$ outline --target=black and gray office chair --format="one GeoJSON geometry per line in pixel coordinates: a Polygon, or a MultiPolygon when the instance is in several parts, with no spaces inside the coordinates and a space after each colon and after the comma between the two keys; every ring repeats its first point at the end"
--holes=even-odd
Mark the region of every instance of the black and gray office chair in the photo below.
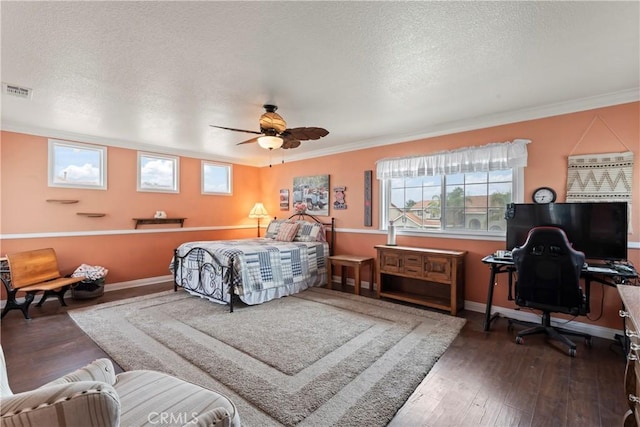
{"type": "MultiPolygon", "coordinates": [[[[585,259],[584,254],[572,248],[563,229],[545,226],[532,228],[524,245],[513,250],[513,259],[517,274],[515,289],[515,301],[517,305],[542,311],[542,324],[518,332],[516,338],[518,344],[524,344],[524,336],[543,333],[569,346],[569,354],[574,358],[576,351],[576,345],[564,335],[583,337],[588,347],[591,345],[591,335],[552,326],[550,321],[551,313],[563,313],[575,316],[588,314],[589,305],[580,285],[580,275],[585,259]]],[[[532,324],[509,319],[509,328],[513,323],[532,324]]]]}

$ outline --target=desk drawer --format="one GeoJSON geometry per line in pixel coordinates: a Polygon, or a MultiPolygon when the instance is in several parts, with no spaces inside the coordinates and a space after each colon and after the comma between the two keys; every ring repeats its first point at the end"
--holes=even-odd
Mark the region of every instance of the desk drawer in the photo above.
{"type": "Polygon", "coordinates": [[[625,416],[624,425],[633,425],[632,419],[636,420],[635,426],[640,426],[640,329],[638,328],[640,317],[640,288],[633,286],[626,286],[622,285],[617,287],[626,310],[619,312],[625,319],[625,334],[629,341],[629,348],[627,358],[627,363],[624,388],[628,406],[632,413],[631,415],[625,416]]]}

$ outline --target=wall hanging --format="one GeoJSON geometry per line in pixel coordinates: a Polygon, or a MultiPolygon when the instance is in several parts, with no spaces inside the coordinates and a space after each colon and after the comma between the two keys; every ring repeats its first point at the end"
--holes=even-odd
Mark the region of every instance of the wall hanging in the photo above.
{"type": "Polygon", "coordinates": [[[365,170],[364,173],[364,226],[368,227],[372,226],[372,170],[365,170]]]}
{"type": "Polygon", "coordinates": [[[345,192],[346,188],[345,186],[341,186],[339,187],[335,187],[333,188],[334,196],[334,201],[333,205],[334,209],[341,210],[347,209],[347,207],[345,199],[345,192]]]}
{"type": "MultiPolygon", "coordinates": [[[[616,202],[623,201],[629,204],[628,212],[631,213],[632,187],[632,177],[634,161],[634,154],[623,141],[604,120],[601,116],[596,115],[568,156],[568,166],[566,202],[616,202]],[[596,121],[600,120],[616,138],[628,151],[617,153],[608,153],[572,155],[596,121]]],[[[629,231],[631,234],[631,217],[629,213],[629,231]]]]}

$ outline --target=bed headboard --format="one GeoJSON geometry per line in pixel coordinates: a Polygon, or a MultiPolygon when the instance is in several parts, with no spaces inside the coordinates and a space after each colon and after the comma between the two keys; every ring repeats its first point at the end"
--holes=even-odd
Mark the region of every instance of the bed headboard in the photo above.
{"type": "Polygon", "coordinates": [[[287,219],[309,220],[307,218],[311,219],[315,222],[319,223],[325,226],[326,235],[325,237],[329,245],[330,255],[334,255],[335,239],[336,235],[335,228],[335,218],[331,216],[331,222],[323,222],[317,217],[311,214],[305,213],[296,213],[292,215],[287,219]]]}

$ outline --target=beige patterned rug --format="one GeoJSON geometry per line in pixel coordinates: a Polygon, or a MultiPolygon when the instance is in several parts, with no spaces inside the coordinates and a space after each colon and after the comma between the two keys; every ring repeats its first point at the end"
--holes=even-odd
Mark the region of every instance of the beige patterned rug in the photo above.
{"type": "Polygon", "coordinates": [[[184,293],[171,291],[69,311],[70,317],[125,370],[150,369],[166,372],[224,393],[236,403],[244,426],[383,426],[387,424],[458,334],[466,320],[447,315],[320,288],[313,288],[302,293],[255,306],[238,305],[232,314],[227,307],[184,293]]]}

